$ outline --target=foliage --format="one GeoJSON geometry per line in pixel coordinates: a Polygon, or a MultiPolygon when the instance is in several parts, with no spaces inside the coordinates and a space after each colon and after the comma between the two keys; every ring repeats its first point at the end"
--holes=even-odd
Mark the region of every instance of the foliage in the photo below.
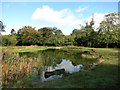
{"type": "Polygon", "coordinates": [[[11,31],[11,35],[15,35],[16,33],[16,32],[13,28],[11,31]]]}
{"type": "Polygon", "coordinates": [[[96,47],[119,47],[120,43],[119,38],[118,40],[119,36],[118,37],[119,33],[118,33],[120,29],[119,24],[117,21],[118,21],[118,13],[111,13],[106,15],[105,14],[105,19],[101,22],[99,27],[98,30],[99,31],[95,31],[93,27],[92,27],[94,24],[93,18],[92,21],[90,23],[86,23],[86,26],[82,26],[81,30],[73,30],[72,35],[75,36],[75,41],[78,46],[96,47]]]}
{"type": "Polygon", "coordinates": [[[16,44],[21,45],[34,45],[41,42],[41,38],[40,33],[38,33],[35,29],[35,28],[30,27],[32,26],[24,26],[24,27],[18,30],[17,35],[18,43],[16,44]]]}
{"type": "Polygon", "coordinates": [[[29,86],[29,84],[25,84],[25,82],[27,83],[29,82],[31,85],[32,81],[31,83],[30,80],[29,80],[32,74],[34,73],[35,74],[34,78],[36,76],[37,78],[37,73],[38,73],[36,69],[36,72],[32,72],[33,68],[36,67],[37,67],[37,62],[34,61],[37,61],[36,58],[32,59],[34,58],[27,57],[23,56],[25,57],[20,57],[20,55],[12,50],[12,48],[5,48],[7,49],[3,49],[3,53],[2,64],[2,84],[3,88],[11,87],[15,87],[13,86],[18,84],[21,85],[17,87],[22,87],[26,85],[28,85],[29,88],[30,87],[32,86],[29,86]],[[27,78],[27,80],[28,82],[27,82],[23,80],[27,78]]]}
{"type": "Polygon", "coordinates": [[[118,44],[118,42],[120,42],[118,38],[118,34],[120,33],[118,33],[120,29],[119,26],[120,26],[118,22],[117,23],[118,19],[118,14],[116,13],[111,13],[105,16],[105,20],[100,23],[99,32],[99,39],[101,43],[105,43],[107,48],[109,44],[113,43],[114,44],[118,44]]]}
{"type": "Polygon", "coordinates": [[[63,35],[62,31],[56,27],[44,27],[37,30],[34,28],[30,26],[25,26],[18,30],[17,32],[17,34],[13,28],[11,31],[11,36],[9,35],[3,35],[3,45],[6,46],[12,45],[25,46],[33,45],[44,46],[76,46],[93,47],[119,47],[120,45],[119,33],[118,33],[120,30],[119,23],[117,22],[118,20],[118,13],[110,13],[106,15],[105,16],[104,20],[100,23],[100,25],[96,31],[93,27],[94,23],[94,18],[92,18],[91,22],[87,22],[85,26],[81,26],[81,28],[79,29],[74,29],[71,34],[72,35],[63,35]],[[11,39],[12,37],[13,39],[13,40],[11,39]],[[17,41],[17,45],[16,43],[17,41]]]}
{"type": "MultiPolygon", "coordinates": [[[[119,60],[118,59],[118,51],[116,49],[112,49],[98,48],[94,48],[95,51],[100,54],[103,55],[103,59],[105,60],[104,62],[97,66],[93,69],[88,71],[83,71],[72,74],[68,76],[66,76],[57,80],[50,81],[42,84],[40,84],[36,85],[40,88],[119,88],[119,82],[118,75],[119,77],[118,64],[119,60]]],[[[87,49],[87,50],[91,48],[82,48],[82,50],[87,49]]]]}
{"type": "MultiPolygon", "coordinates": [[[[0,32],[4,32],[5,32],[4,28],[5,30],[5,24],[4,26],[2,21],[0,21],[0,32]]],[[[0,34],[1,34],[2,33],[0,33],[0,34]]]]}
{"type": "MultiPolygon", "coordinates": [[[[36,83],[39,84],[40,80],[41,72],[42,70],[47,68],[47,66],[51,66],[53,67],[60,63],[62,58],[72,61],[72,64],[76,66],[76,65],[81,64],[83,65],[85,70],[87,70],[94,64],[92,63],[97,63],[99,60],[99,54],[97,54],[96,51],[92,50],[93,49],[84,49],[84,47],[81,51],[81,48],[70,48],[72,47],[67,48],[67,47],[59,49],[52,49],[44,50],[43,51],[41,47],[41,49],[41,51],[37,52],[21,53],[16,53],[14,49],[18,49],[15,47],[5,47],[7,48],[3,48],[2,68],[2,77],[3,87],[6,88],[15,87],[19,88],[28,87],[37,87],[32,83],[36,83]],[[87,56],[85,58],[83,55],[83,54],[87,56]],[[93,51],[95,52],[95,54],[94,55],[93,51]],[[85,52],[89,52],[90,53],[85,53],[85,52]]],[[[34,50],[34,48],[36,49],[40,49],[40,48],[31,47],[33,48],[30,49],[34,50]]],[[[22,46],[21,48],[23,48],[22,46]]]]}
{"type": "Polygon", "coordinates": [[[5,46],[15,46],[17,44],[17,40],[15,35],[3,35],[2,38],[2,45],[5,46]]]}

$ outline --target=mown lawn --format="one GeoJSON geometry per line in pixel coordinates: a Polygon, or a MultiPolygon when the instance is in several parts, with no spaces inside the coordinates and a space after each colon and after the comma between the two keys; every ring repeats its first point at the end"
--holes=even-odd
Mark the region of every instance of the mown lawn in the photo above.
{"type": "Polygon", "coordinates": [[[37,46],[6,46],[8,47],[4,46],[2,47],[0,47],[0,48],[5,49],[11,49],[15,51],[16,52],[33,52],[37,51],[44,50],[48,49],[48,47],[42,46],[41,47],[37,46]]]}
{"type": "Polygon", "coordinates": [[[36,48],[30,48],[20,49],[14,50],[17,52],[33,52],[42,50],[46,50],[48,48],[44,47],[40,47],[42,48],[34,47],[36,48]]]}
{"type": "Polygon", "coordinates": [[[60,49],[62,47],[54,47],[40,46],[6,46],[8,47],[2,46],[4,47],[0,47],[0,49],[6,49],[4,48],[8,49],[6,48],[11,49],[12,49],[16,52],[34,52],[48,49],[52,48],[53,49],[60,49]]]}

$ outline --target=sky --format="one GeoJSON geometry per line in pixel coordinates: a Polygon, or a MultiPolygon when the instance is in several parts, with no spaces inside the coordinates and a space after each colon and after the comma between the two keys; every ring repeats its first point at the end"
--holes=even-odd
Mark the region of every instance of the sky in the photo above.
{"type": "Polygon", "coordinates": [[[118,2],[4,2],[0,3],[0,10],[2,14],[0,14],[0,20],[4,23],[6,32],[2,34],[9,34],[12,28],[13,29],[18,30],[24,26],[29,26],[36,27],[36,30],[43,27],[56,27],[61,30],[65,35],[69,35],[75,29],[80,29],[80,25],[86,25],[84,24],[88,21],[89,23],[94,16],[95,25],[94,26],[95,30],[98,26],[99,28],[99,23],[104,19],[104,15],[105,15],[112,12],[118,12],[118,2]]]}

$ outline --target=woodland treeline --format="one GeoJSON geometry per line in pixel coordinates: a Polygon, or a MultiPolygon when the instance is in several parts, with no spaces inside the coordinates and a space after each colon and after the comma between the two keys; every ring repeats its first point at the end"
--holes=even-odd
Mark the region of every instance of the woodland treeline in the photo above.
{"type": "MultiPolygon", "coordinates": [[[[120,26],[118,22],[119,15],[117,14],[119,13],[111,13],[107,15],[105,15],[105,19],[101,22],[99,27],[98,27],[96,31],[93,27],[94,23],[95,25],[93,18],[90,23],[87,22],[85,26],[81,26],[81,28],[79,29],[74,29],[70,35],[64,35],[61,30],[56,27],[44,27],[37,30],[34,28],[30,26],[24,26],[16,32],[16,30],[12,29],[10,35],[2,35],[2,45],[5,46],[27,46],[31,45],[46,46],[76,46],[93,47],[100,47],[104,48],[105,47],[114,48],[118,48],[120,46],[120,42],[119,35],[120,26]]],[[[98,18],[99,20],[99,17],[98,18]]]]}

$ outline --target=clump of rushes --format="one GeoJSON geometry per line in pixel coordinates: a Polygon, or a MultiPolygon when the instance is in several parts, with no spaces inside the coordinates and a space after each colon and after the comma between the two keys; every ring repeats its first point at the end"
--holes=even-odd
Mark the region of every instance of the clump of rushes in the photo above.
{"type": "Polygon", "coordinates": [[[22,79],[22,78],[31,76],[33,73],[33,71],[32,71],[34,67],[37,67],[37,62],[34,62],[38,60],[33,60],[35,59],[28,57],[30,58],[26,57],[20,57],[18,53],[14,52],[10,49],[3,49],[3,53],[2,64],[2,84],[4,88],[9,87],[11,87],[11,85],[14,85],[17,81],[22,79]]]}

